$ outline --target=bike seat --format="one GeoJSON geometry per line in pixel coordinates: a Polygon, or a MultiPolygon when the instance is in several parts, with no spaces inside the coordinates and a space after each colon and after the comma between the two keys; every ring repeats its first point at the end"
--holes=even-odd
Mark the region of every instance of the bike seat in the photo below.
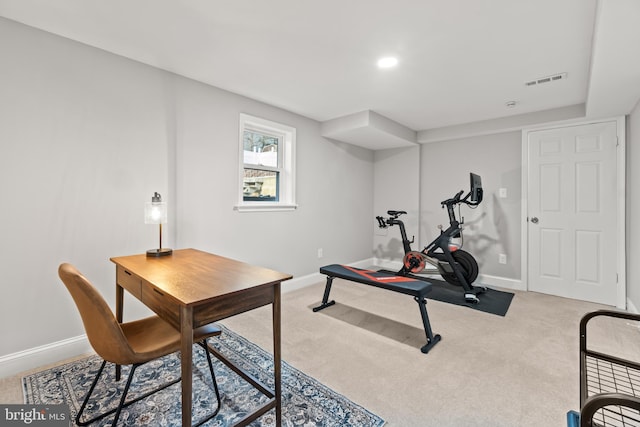
{"type": "Polygon", "coordinates": [[[400,211],[390,210],[386,212],[388,213],[387,214],[391,216],[396,216],[396,217],[400,215],[408,213],[405,211],[400,211]]]}

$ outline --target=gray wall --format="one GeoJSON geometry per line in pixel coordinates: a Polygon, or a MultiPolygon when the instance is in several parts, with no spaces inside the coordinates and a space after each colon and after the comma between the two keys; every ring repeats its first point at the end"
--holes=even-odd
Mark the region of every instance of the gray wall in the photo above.
{"type": "MultiPolygon", "coordinates": [[[[97,285],[110,303],[114,299],[115,268],[108,257],[142,252],[157,245],[157,228],[143,224],[143,206],[156,190],[171,204],[165,238],[167,247],[197,247],[298,275],[315,273],[319,265],[332,262],[350,262],[371,257],[373,202],[373,152],[322,139],[317,122],[272,107],[0,18],[0,195],[2,202],[0,260],[2,295],[0,302],[0,357],[83,334],[83,329],[74,304],[56,275],[58,263],[72,262],[97,285]],[[237,202],[238,114],[244,112],[297,127],[297,189],[299,209],[293,212],[239,213],[231,208],[237,202]],[[324,248],[324,259],[317,259],[317,247],[324,248]]],[[[146,309],[128,297],[125,314],[129,319],[146,313],[146,309]]]]}
{"type": "MultiPolygon", "coordinates": [[[[516,282],[514,286],[520,286],[521,278],[521,132],[517,131],[429,143],[414,147],[377,151],[375,155],[374,210],[376,215],[385,215],[388,209],[405,210],[408,214],[403,217],[409,238],[415,235],[414,250],[420,250],[437,236],[439,225],[448,226],[447,211],[441,208],[440,202],[451,197],[460,190],[469,191],[469,172],[481,174],[484,190],[484,201],[474,210],[463,205],[461,213],[464,218],[464,248],[473,254],[479,263],[481,275],[494,285],[504,278],[516,282]],[[500,264],[497,257],[501,253],[507,255],[507,264],[500,264]],[[498,188],[506,188],[507,198],[499,198],[498,188]]],[[[400,262],[404,256],[398,227],[379,230],[374,222],[374,256],[383,263],[400,262]]]]}
{"type": "MultiPolygon", "coordinates": [[[[83,330],[76,310],[67,292],[57,278],[57,267],[62,262],[72,262],[91,278],[111,302],[114,295],[114,268],[108,257],[143,251],[157,244],[157,228],[143,224],[144,203],[156,190],[171,200],[169,147],[175,142],[166,129],[170,103],[164,90],[171,76],[133,62],[8,21],[0,19],[0,151],[0,172],[1,228],[0,263],[2,294],[0,301],[0,356],[82,334],[83,330]]],[[[131,304],[126,314],[135,315],[141,308],[131,304]]]]}
{"type": "Polygon", "coordinates": [[[470,191],[469,173],[474,172],[482,177],[484,196],[482,203],[474,209],[463,206],[460,213],[464,218],[464,249],[472,253],[478,262],[481,274],[520,281],[521,277],[521,152],[521,132],[510,132],[425,144],[422,148],[420,163],[420,248],[434,239],[439,231],[437,225],[448,226],[447,210],[441,208],[440,202],[455,195],[460,190],[470,191]],[[498,198],[498,188],[507,188],[507,198],[498,198]],[[507,256],[507,264],[498,264],[498,256],[501,252],[507,256]]]}
{"type": "Polygon", "coordinates": [[[182,78],[177,85],[180,125],[178,130],[177,171],[178,247],[194,247],[291,273],[295,276],[316,273],[321,265],[359,261],[371,257],[372,235],[369,224],[373,205],[373,151],[330,140],[320,136],[320,124],[315,121],[208,86],[182,78]],[[238,174],[238,121],[242,112],[295,127],[297,136],[296,158],[298,210],[290,212],[239,212],[232,209],[239,202],[236,185],[238,174]],[[321,260],[317,255],[320,247],[324,254],[321,260]]]}
{"type": "MultiPolygon", "coordinates": [[[[376,216],[388,217],[387,210],[403,210],[408,213],[400,218],[405,224],[408,237],[416,236],[416,243],[418,238],[420,183],[420,146],[375,151],[374,202],[374,212],[376,216]]],[[[374,255],[379,263],[383,265],[388,262],[400,262],[404,255],[402,242],[398,226],[379,229],[377,220],[372,216],[374,239],[374,255]]],[[[414,245],[413,249],[421,249],[414,245]]]]}
{"type": "Polygon", "coordinates": [[[640,257],[640,174],[638,167],[640,163],[640,101],[627,118],[627,135],[626,154],[627,158],[626,173],[626,214],[627,258],[626,262],[627,274],[627,297],[635,307],[635,309],[640,310],[640,265],[638,261],[640,257]]]}

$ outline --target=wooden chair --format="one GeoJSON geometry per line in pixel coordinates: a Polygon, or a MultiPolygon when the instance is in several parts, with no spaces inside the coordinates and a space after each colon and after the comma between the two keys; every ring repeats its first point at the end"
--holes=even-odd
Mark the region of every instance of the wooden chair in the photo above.
{"type": "MultiPolygon", "coordinates": [[[[132,400],[127,402],[126,397],[134,375],[136,368],[148,362],[172,353],[180,349],[180,333],[157,315],[130,322],[118,323],[113,313],[104,299],[94,286],[71,264],[65,263],[59,266],[58,275],[69,291],[80,313],[89,341],[95,352],[104,360],[83,402],[75,420],[78,425],[85,426],[116,412],[111,426],[116,426],[118,419],[123,408],[180,381],[177,379],[132,400]],[[117,365],[132,365],[118,407],[86,421],[81,421],[81,417],[107,362],[111,362],[117,365]]],[[[217,400],[217,407],[214,413],[197,424],[202,424],[217,414],[222,404],[206,340],[211,337],[221,335],[221,330],[216,324],[209,324],[194,330],[194,341],[204,349],[207,359],[217,400]]]]}

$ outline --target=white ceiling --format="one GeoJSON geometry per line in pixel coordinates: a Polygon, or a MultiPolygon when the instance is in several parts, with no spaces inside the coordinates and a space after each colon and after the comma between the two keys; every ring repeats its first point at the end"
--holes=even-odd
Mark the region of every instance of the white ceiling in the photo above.
{"type": "Polygon", "coordinates": [[[628,113],[640,96],[640,60],[637,54],[640,43],[640,1],[634,0],[262,0],[220,1],[216,0],[0,0],[1,16],[203,82],[324,122],[370,110],[415,132],[479,122],[584,104],[587,113],[611,115],[628,113]],[[524,82],[559,73],[567,73],[567,79],[530,87],[524,82]],[[400,63],[393,69],[380,70],[375,66],[378,57],[396,55],[400,63]],[[619,100],[610,92],[615,89],[625,99],[619,100]],[[514,109],[504,105],[509,101],[516,101],[514,109]]]}

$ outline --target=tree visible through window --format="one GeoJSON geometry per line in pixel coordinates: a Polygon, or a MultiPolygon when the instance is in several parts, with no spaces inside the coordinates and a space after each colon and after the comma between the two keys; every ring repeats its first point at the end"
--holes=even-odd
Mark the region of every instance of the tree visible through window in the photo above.
{"type": "Polygon", "coordinates": [[[241,154],[241,199],[238,208],[277,208],[295,208],[294,193],[294,160],[295,132],[294,128],[244,114],[240,115],[241,154]]]}

